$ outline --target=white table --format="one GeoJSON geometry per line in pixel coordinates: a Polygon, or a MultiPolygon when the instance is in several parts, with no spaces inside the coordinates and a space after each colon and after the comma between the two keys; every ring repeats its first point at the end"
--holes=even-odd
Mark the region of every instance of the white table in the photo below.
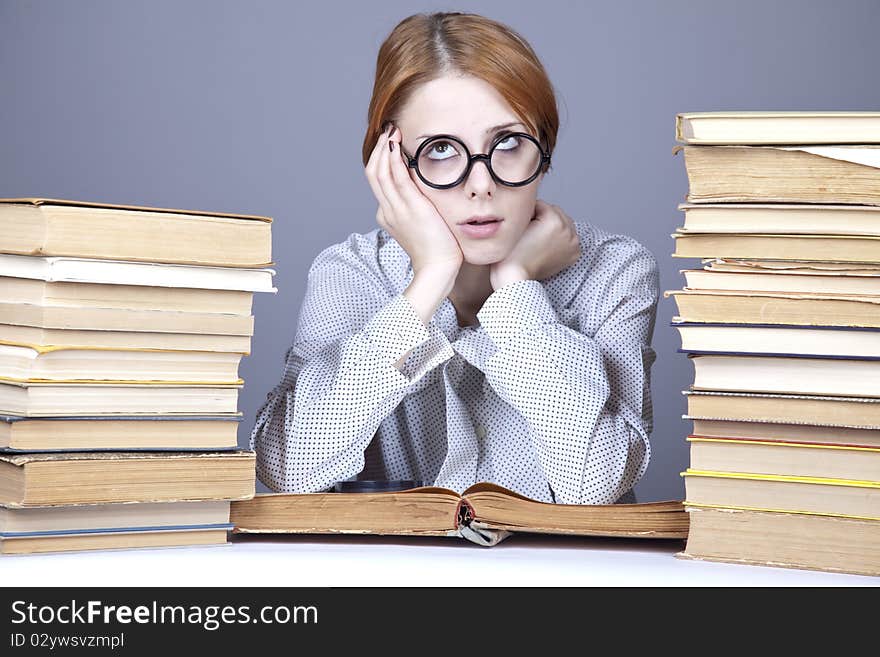
{"type": "Polygon", "coordinates": [[[738,586],[879,586],[880,578],[805,570],[687,560],[673,556],[683,548],[683,540],[616,539],[527,535],[514,536],[489,549],[458,538],[358,536],[354,535],[233,535],[229,544],[220,546],[101,551],[0,557],[0,581],[3,586],[304,586],[316,587],[360,586],[444,586],[455,585],[506,586],[688,586],[715,587],[738,586]]]}

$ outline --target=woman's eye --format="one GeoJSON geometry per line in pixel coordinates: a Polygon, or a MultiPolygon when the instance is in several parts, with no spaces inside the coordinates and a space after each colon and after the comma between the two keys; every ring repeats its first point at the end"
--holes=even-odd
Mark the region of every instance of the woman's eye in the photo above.
{"type": "Polygon", "coordinates": [[[438,160],[447,159],[457,154],[457,152],[452,144],[448,142],[443,141],[439,142],[436,142],[431,145],[428,150],[428,156],[432,159],[438,160]]]}
{"type": "Polygon", "coordinates": [[[519,139],[516,135],[511,135],[504,138],[496,144],[496,149],[507,150],[512,150],[516,148],[519,144],[519,139]]]}

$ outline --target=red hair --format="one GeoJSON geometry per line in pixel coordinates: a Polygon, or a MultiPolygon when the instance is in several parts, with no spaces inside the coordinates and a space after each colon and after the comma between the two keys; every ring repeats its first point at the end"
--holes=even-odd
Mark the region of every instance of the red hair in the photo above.
{"type": "Polygon", "coordinates": [[[428,14],[416,14],[404,19],[392,30],[379,49],[373,90],[368,112],[367,127],[362,150],[363,162],[365,167],[376,142],[387,122],[394,121],[410,96],[418,86],[446,74],[468,74],[483,80],[496,89],[549,153],[554,150],[559,124],[555,93],[546,72],[534,51],[524,38],[507,26],[476,14],[456,12],[439,12],[428,14]]]}

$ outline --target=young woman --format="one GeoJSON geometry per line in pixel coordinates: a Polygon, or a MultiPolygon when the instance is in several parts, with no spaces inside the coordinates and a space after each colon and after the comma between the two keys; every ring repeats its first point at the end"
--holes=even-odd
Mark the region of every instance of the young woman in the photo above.
{"type": "Polygon", "coordinates": [[[491,481],[539,501],[572,504],[609,503],[622,500],[647,469],[652,418],[649,371],[656,355],[651,347],[659,284],[655,258],[634,239],[573,220],[560,208],[536,198],[549,164],[559,126],[553,87],[532,48],[511,28],[474,14],[437,13],[407,17],[394,29],[380,48],[363,152],[366,176],[378,203],[377,228],[325,249],[312,264],[297,330],[286,358],[283,377],[259,412],[251,437],[259,479],[274,491],[309,492],[328,490],[341,480],[412,479],[461,491],[477,481],[491,481]]]}

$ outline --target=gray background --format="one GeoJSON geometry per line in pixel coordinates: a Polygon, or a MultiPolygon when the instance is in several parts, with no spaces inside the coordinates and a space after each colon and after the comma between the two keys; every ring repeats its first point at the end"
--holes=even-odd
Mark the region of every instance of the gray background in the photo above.
{"type": "MultiPolygon", "coordinates": [[[[242,365],[240,444],[246,443],[258,407],[281,376],[281,362],[297,320],[309,264],[323,247],[374,227],[375,203],[363,172],[360,150],[378,46],[398,21],[412,13],[441,10],[473,11],[506,23],[526,36],[541,58],[558,93],[561,123],[553,171],[545,180],[539,196],[564,208],[570,216],[636,237],[659,258],[663,291],[682,287],[681,270],[700,262],[673,258],[670,234],[683,218],[676,208],[688,188],[681,156],[673,156],[675,113],[686,111],[733,110],[879,110],[880,4],[879,0],[658,2],[622,0],[595,2],[342,2],[92,1],[64,2],[0,0],[0,197],[39,196],[272,216],[277,295],[256,294],[254,349],[242,365]]],[[[653,369],[654,424],[652,465],[636,490],[640,501],[684,497],[680,472],[688,463],[684,396],[694,374],[669,323],[674,312],[673,299],[660,298],[654,342],[658,357],[653,369]]]]}

